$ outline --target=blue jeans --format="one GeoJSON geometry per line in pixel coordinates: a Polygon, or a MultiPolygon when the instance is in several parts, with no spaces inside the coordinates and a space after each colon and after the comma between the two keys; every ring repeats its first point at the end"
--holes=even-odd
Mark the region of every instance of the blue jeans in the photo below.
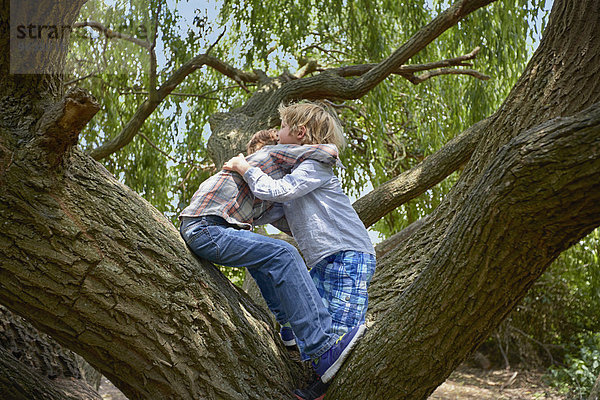
{"type": "Polygon", "coordinates": [[[232,267],[246,267],[256,282],[267,304],[280,323],[290,322],[302,353],[309,358],[319,357],[333,345],[338,337],[332,330],[332,319],[320,296],[298,251],[287,242],[260,235],[247,230],[237,229],[218,216],[205,216],[196,218],[183,218],[180,230],[182,237],[195,254],[202,258],[217,264],[232,267]]]}

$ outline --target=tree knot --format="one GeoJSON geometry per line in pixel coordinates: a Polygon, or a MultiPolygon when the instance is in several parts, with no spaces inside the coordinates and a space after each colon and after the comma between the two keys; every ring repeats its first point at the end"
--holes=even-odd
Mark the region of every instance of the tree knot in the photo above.
{"type": "Polygon", "coordinates": [[[63,98],[63,99],[47,110],[39,121],[37,131],[41,138],[41,145],[47,150],[51,166],[56,166],[62,159],[63,154],[71,147],[77,143],[79,133],[84,127],[99,110],[100,106],[94,97],[84,89],[79,88],[75,88],[68,91],[63,98]]]}

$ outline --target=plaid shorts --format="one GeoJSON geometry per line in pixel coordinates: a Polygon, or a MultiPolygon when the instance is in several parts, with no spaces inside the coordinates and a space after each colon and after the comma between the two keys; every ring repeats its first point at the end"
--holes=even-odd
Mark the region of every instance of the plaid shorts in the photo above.
{"type": "Polygon", "coordinates": [[[332,316],[333,324],[333,329],[336,334],[341,335],[360,323],[364,322],[368,304],[368,295],[367,290],[376,267],[376,260],[374,255],[355,251],[340,251],[321,260],[310,270],[310,274],[325,305],[332,316]]]}

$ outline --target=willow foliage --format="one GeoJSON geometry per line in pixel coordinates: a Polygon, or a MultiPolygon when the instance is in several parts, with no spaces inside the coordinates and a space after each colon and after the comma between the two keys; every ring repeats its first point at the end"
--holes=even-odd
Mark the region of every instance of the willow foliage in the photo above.
{"type": "MultiPolygon", "coordinates": [[[[210,53],[235,67],[246,70],[260,69],[275,77],[286,70],[294,71],[308,60],[317,60],[320,69],[381,61],[448,5],[448,1],[409,1],[369,0],[349,1],[228,0],[200,4],[185,1],[129,0],[102,1],[92,0],[84,7],[80,20],[96,20],[109,28],[151,43],[156,38],[158,86],[183,63],[212,46],[218,34],[225,33],[210,53]]],[[[336,106],[344,123],[350,145],[343,157],[346,169],[341,172],[345,187],[354,197],[412,167],[467,127],[490,114],[503,100],[524,67],[538,32],[533,21],[545,19],[544,0],[513,0],[495,3],[474,13],[418,54],[410,63],[425,63],[460,56],[482,47],[472,67],[492,77],[484,82],[469,76],[449,75],[432,78],[417,86],[398,76],[389,78],[361,99],[343,102],[330,99],[336,106]]],[[[109,170],[172,218],[186,205],[198,184],[212,172],[206,150],[206,141],[210,133],[207,122],[210,114],[242,106],[255,88],[251,86],[245,90],[216,71],[205,67],[188,76],[146,121],[132,143],[102,161],[109,170]]],[[[103,108],[81,136],[84,149],[95,148],[120,132],[147,96],[150,80],[150,59],[147,49],[121,39],[110,39],[92,28],[81,28],[74,33],[71,54],[74,84],[88,88],[101,102],[103,108]]],[[[394,232],[433,209],[454,182],[452,177],[416,200],[402,207],[375,227],[385,234],[394,232]]]]}

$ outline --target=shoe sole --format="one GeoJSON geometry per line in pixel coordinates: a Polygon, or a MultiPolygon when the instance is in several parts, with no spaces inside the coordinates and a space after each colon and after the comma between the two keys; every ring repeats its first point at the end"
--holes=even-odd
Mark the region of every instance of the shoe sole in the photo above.
{"type": "Polygon", "coordinates": [[[322,382],[326,383],[332,379],[338,371],[345,360],[358,341],[363,335],[366,330],[366,325],[360,325],[357,332],[351,341],[331,367],[325,371],[325,372],[321,377],[322,382]]]}
{"type": "Polygon", "coordinates": [[[295,339],[291,339],[293,340],[287,340],[289,341],[282,340],[284,345],[287,347],[291,347],[296,345],[296,343],[295,339]]]}
{"type": "MultiPolygon", "coordinates": [[[[325,394],[324,394],[319,397],[314,399],[315,400],[323,400],[325,396],[325,394]]],[[[306,400],[305,398],[301,397],[296,394],[294,394],[297,399],[302,400],[306,400]]]]}

